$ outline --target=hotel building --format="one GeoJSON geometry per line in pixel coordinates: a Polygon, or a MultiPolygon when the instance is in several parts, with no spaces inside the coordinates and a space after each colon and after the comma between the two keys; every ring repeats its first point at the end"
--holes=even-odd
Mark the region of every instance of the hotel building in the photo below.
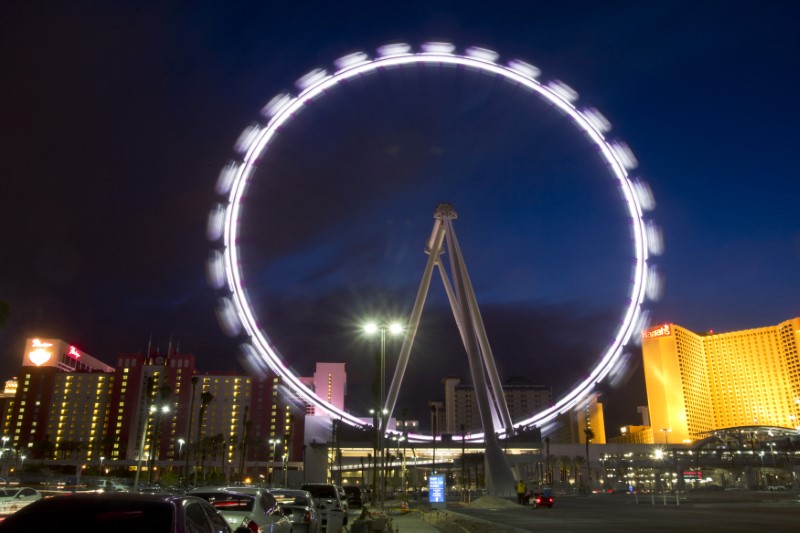
{"type": "MultiPolygon", "coordinates": [[[[440,433],[455,435],[460,435],[462,424],[468,433],[482,431],[482,427],[474,387],[468,384],[462,384],[459,377],[445,377],[442,382],[444,386],[443,418],[439,412],[438,428],[440,433]]],[[[504,384],[502,388],[509,411],[512,420],[520,420],[553,405],[552,387],[532,384],[520,379],[513,379],[504,384]]]]}
{"type": "Polygon", "coordinates": [[[675,324],[666,324],[648,329],[643,334],[642,349],[650,418],[654,435],[662,434],[670,442],[692,442],[706,432],[718,429],[742,426],[769,426],[797,428],[800,424],[800,358],[797,351],[800,340],[800,318],[793,318],[777,325],[724,333],[696,333],[675,324]]]}
{"type": "Polygon", "coordinates": [[[2,424],[3,445],[38,458],[89,460],[102,458],[112,461],[166,460],[175,461],[186,458],[193,443],[214,438],[226,461],[241,460],[242,438],[246,434],[246,461],[267,461],[275,447],[270,445],[270,439],[281,440],[280,453],[292,461],[302,456],[303,434],[303,414],[290,396],[281,393],[280,378],[270,373],[262,381],[240,374],[197,373],[194,356],[169,349],[166,355],[152,349],[149,354],[119,354],[116,367],[107,365],[66,342],[56,339],[27,339],[19,377],[6,383],[2,424]],[[204,392],[211,397],[199,423],[204,392]]]}

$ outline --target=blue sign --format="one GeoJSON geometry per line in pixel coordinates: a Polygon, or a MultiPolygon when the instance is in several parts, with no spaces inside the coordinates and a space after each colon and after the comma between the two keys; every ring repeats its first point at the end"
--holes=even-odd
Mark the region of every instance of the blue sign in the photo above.
{"type": "Polygon", "coordinates": [[[429,475],[429,503],[445,503],[445,484],[444,475],[429,475]]]}

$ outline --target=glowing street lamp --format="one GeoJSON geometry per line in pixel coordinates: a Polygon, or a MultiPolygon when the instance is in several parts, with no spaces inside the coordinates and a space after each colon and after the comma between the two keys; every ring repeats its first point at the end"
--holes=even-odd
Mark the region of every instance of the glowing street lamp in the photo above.
{"type": "Polygon", "coordinates": [[[363,328],[365,333],[370,336],[380,333],[380,341],[379,378],[379,392],[378,433],[378,448],[377,452],[380,456],[380,470],[379,487],[374,487],[380,495],[381,506],[385,498],[383,477],[385,474],[384,470],[385,466],[385,448],[384,443],[386,428],[386,418],[387,410],[385,407],[386,400],[385,395],[385,369],[386,347],[386,337],[388,333],[394,336],[403,332],[404,328],[399,322],[393,322],[380,324],[376,322],[368,322],[363,328]]]}
{"type": "Polygon", "coordinates": [[[269,470],[269,479],[270,485],[274,485],[274,464],[276,457],[276,446],[280,443],[280,439],[274,438],[268,441],[272,446],[272,451],[271,462],[269,470]]]}

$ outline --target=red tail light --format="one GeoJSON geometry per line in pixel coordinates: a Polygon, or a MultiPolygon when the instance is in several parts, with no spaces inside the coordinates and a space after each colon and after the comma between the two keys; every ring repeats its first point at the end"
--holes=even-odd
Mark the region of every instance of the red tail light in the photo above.
{"type": "Polygon", "coordinates": [[[305,511],[303,518],[303,522],[306,523],[310,523],[312,514],[311,513],[310,511],[305,511]]]}
{"type": "Polygon", "coordinates": [[[246,525],[249,530],[253,533],[257,533],[259,532],[259,528],[258,524],[254,521],[250,520],[246,525]]]}

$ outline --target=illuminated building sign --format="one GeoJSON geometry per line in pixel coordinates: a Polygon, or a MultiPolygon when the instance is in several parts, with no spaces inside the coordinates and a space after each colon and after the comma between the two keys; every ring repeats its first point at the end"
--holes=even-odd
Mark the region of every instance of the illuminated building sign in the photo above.
{"type": "Polygon", "coordinates": [[[672,333],[670,324],[663,324],[665,325],[658,326],[649,330],[644,331],[643,336],[644,339],[651,338],[670,336],[672,333]]]}
{"type": "Polygon", "coordinates": [[[52,343],[45,342],[38,339],[32,339],[30,343],[31,348],[28,354],[29,359],[36,367],[46,363],[51,359],[53,354],[51,349],[53,345],[52,343]]]}
{"type": "Polygon", "coordinates": [[[59,339],[27,338],[22,362],[22,366],[49,367],[54,367],[60,371],[68,372],[98,370],[105,372],[114,372],[114,368],[105,364],[73,345],[59,339]]]}

